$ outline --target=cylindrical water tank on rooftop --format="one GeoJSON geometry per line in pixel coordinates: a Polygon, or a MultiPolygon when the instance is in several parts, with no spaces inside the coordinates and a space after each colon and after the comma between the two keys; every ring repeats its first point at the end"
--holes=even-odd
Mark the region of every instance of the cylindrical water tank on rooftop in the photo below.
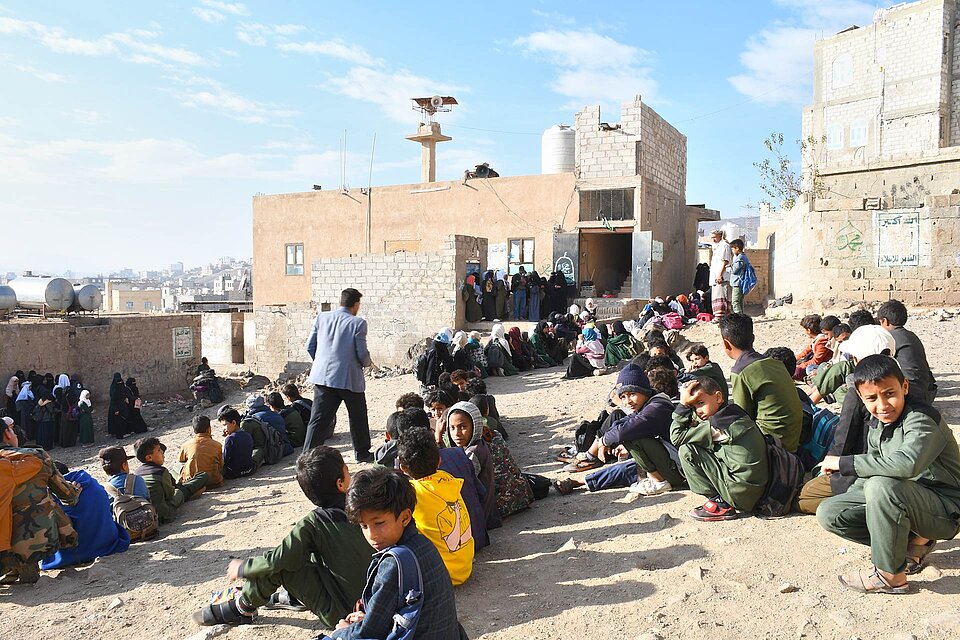
{"type": "Polygon", "coordinates": [[[99,288],[91,283],[84,285],[74,285],[75,297],[75,303],[71,310],[84,311],[95,311],[101,308],[102,302],[102,294],[99,288]]]}
{"type": "Polygon", "coordinates": [[[6,285],[0,285],[0,311],[10,311],[16,308],[17,304],[17,297],[13,288],[6,285]]]}
{"type": "Polygon", "coordinates": [[[542,136],[541,163],[541,174],[569,173],[575,171],[575,130],[566,125],[554,125],[545,131],[542,136]]]}
{"type": "Polygon", "coordinates": [[[61,278],[39,277],[18,277],[10,282],[9,286],[14,289],[20,308],[35,309],[41,309],[45,307],[53,311],[67,311],[75,302],[75,292],[72,284],[68,280],[61,278]]]}

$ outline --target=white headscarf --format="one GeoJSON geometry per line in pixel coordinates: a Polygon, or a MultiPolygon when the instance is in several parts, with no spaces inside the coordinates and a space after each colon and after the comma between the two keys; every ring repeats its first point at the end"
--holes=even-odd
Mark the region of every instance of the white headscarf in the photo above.
{"type": "Polygon", "coordinates": [[[439,331],[438,336],[441,334],[445,334],[448,338],[448,343],[451,342],[454,336],[454,330],[448,327],[444,327],[439,331]]]}
{"type": "Polygon", "coordinates": [[[595,302],[593,298],[587,298],[585,302],[585,309],[591,312],[592,314],[596,307],[596,306],[595,302]]]}
{"type": "Polygon", "coordinates": [[[464,347],[467,343],[467,334],[463,331],[457,331],[452,340],[453,349],[452,353],[455,353],[464,347]]]}
{"type": "Polygon", "coordinates": [[[581,311],[579,306],[575,304],[571,304],[568,310],[569,314],[574,316],[577,317],[580,315],[581,311]]]}
{"type": "Polygon", "coordinates": [[[8,397],[16,397],[19,392],[19,379],[14,375],[9,381],[6,387],[5,394],[8,397]]]}
{"type": "Polygon", "coordinates": [[[494,324],[491,330],[491,341],[496,341],[505,350],[508,355],[512,355],[509,343],[505,337],[505,331],[502,324],[494,324]]]}
{"type": "Polygon", "coordinates": [[[54,391],[59,388],[66,389],[70,387],[70,381],[69,377],[65,374],[60,374],[58,378],[57,384],[55,386],[53,390],[54,391]]]}
{"type": "Polygon", "coordinates": [[[90,391],[85,389],[81,392],[80,397],[78,404],[85,404],[88,406],[92,407],[92,403],[90,397],[90,391]]]}

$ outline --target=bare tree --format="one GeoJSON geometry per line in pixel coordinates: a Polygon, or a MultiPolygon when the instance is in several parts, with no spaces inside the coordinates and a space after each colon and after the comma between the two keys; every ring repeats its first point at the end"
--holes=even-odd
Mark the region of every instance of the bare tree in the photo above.
{"type": "Polygon", "coordinates": [[[810,195],[815,198],[823,196],[828,190],[818,170],[818,164],[821,146],[825,139],[818,140],[812,136],[796,141],[799,147],[803,171],[799,175],[794,170],[792,161],[784,149],[784,137],[782,133],[774,132],[764,140],[764,145],[771,156],[753,164],[760,171],[760,186],[770,199],[761,199],[761,203],[773,207],[778,206],[785,210],[791,210],[802,195],[810,195]]]}

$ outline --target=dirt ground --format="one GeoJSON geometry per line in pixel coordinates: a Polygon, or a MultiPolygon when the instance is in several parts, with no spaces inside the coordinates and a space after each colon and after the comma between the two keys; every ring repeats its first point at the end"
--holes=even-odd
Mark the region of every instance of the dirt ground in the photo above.
{"type": "MultiPolygon", "coordinates": [[[[869,565],[869,550],[824,532],[813,517],[793,516],[770,522],[752,518],[723,523],[695,523],[686,514],[703,500],[685,490],[629,502],[626,490],[551,496],[505,522],[503,529],[492,532],[493,545],[478,554],[472,579],[456,591],[459,616],[470,637],[507,640],[598,637],[614,639],[855,638],[960,639],[960,541],[942,542],[906,596],[859,595],[840,588],[837,573],[869,565]],[[781,594],[784,582],[797,590],[781,594]]],[[[275,545],[311,506],[292,478],[293,456],[283,464],[264,468],[256,476],[231,483],[184,505],[176,523],[163,527],[161,537],[86,567],[45,573],[37,585],[0,590],[0,615],[7,638],[112,638],[131,637],[186,638],[198,632],[189,614],[207,602],[211,592],[226,586],[224,574],[228,560],[253,555],[275,545]]],[[[555,477],[562,465],[551,461],[558,448],[569,443],[578,420],[596,417],[615,378],[611,376],[563,382],[561,369],[547,369],[512,378],[488,380],[511,436],[508,444],[523,469],[555,477]]],[[[957,434],[960,423],[960,357],[956,349],[957,320],[915,319],[908,324],[924,341],[941,389],[937,404],[957,434]]],[[[309,638],[323,629],[312,614],[262,611],[258,625],[230,630],[226,638],[309,638]]],[[[412,375],[370,381],[367,396],[375,442],[397,395],[417,388],[412,375]]],[[[803,338],[796,320],[758,320],[757,347],[800,346],[803,338]]],[[[54,451],[58,459],[103,478],[95,457],[98,446],[54,451]]],[[[727,372],[731,364],[720,350],[716,326],[701,325],[684,332],[689,339],[704,342],[727,372]]],[[[157,430],[173,451],[190,436],[189,425],[184,421],[157,430]]],[[[334,441],[354,468],[344,412],[334,441]]]]}

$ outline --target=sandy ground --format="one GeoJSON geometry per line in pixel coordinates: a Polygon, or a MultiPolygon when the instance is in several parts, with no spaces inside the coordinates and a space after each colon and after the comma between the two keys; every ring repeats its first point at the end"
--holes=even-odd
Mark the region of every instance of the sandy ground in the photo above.
{"type": "MultiPolygon", "coordinates": [[[[907,596],[863,596],[841,589],[835,574],[870,564],[868,550],[823,532],[813,517],[793,516],[769,522],[753,518],[724,523],[696,523],[685,514],[703,500],[685,491],[629,502],[623,489],[592,494],[580,492],[563,498],[554,493],[491,534],[495,544],[478,555],[472,579],[457,591],[458,613],[472,639],[608,638],[839,638],[960,638],[960,541],[941,543],[907,596]],[[794,593],[779,593],[783,582],[797,587],[794,593]]],[[[5,629],[1,637],[40,638],[188,637],[198,631],[188,616],[225,584],[224,571],[229,559],[258,553],[278,543],[293,523],[312,507],[294,483],[291,456],[284,464],[264,468],[254,477],[234,482],[186,504],[175,524],[165,526],[159,539],[131,547],[126,553],[100,559],[93,566],[46,573],[36,586],[0,590],[0,615],[5,629]]],[[[552,462],[553,452],[570,441],[577,421],[597,415],[614,376],[562,382],[559,368],[488,382],[509,428],[511,449],[523,469],[556,477],[561,464],[552,462]]],[[[909,324],[925,341],[941,390],[937,403],[957,433],[960,422],[960,357],[955,346],[958,322],[919,318],[909,324]]],[[[257,625],[230,630],[227,638],[307,638],[323,629],[312,615],[264,611],[257,625]]],[[[396,397],[417,387],[411,376],[370,381],[367,397],[375,441],[396,397]]],[[[803,340],[795,319],[757,321],[758,349],[782,345],[798,348],[803,340]]],[[[103,477],[95,462],[96,446],[56,452],[65,463],[103,477]]],[[[705,342],[718,362],[729,371],[714,326],[698,326],[686,332],[688,338],[705,342]]],[[[190,436],[187,423],[157,429],[172,451],[190,436]]],[[[352,465],[344,412],[335,441],[352,465]]]]}

